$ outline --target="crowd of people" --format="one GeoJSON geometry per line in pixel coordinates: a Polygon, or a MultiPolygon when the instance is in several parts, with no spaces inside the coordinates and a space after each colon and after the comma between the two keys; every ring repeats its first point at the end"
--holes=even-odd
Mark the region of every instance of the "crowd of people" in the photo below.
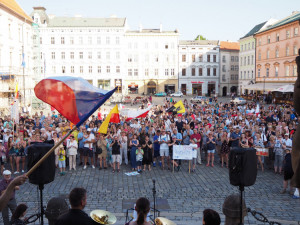
{"type": "MultiPolygon", "coordinates": [[[[197,152],[197,156],[190,161],[192,173],[201,172],[195,168],[199,166],[215,167],[217,164],[225,169],[228,168],[228,154],[234,148],[248,148],[267,149],[267,156],[258,155],[257,166],[262,172],[267,169],[272,169],[275,174],[284,174],[284,184],[281,193],[286,193],[288,186],[288,182],[293,175],[291,160],[292,142],[298,122],[298,116],[291,105],[258,105],[252,101],[244,105],[237,105],[233,103],[221,103],[216,97],[211,101],[194,104],[184,100],[185,113],[179,114],[175,111],[167,112],[177,102],[171,98],[165,98],[161,105],[154,105],[146,117],[127,121],[120,111],[120,124],[111,123],[106,134],[97,132],[110,110],[100,110],[93,115],[81,126],[73,132],[55,151],[55,163],[61,176],[65,175],[67,170],[71,173],[79,168],[84,170],[88,168],[104,170],[109,169],[114,173],[120,172],[121,168],[128,169],[141,173],[155,169],[182,171],[183,161],[173,159],[173,145],[189,145],[197,152]]],[[[18,122],[11,120],[8,115],[0,119],[0,149],[1,175],[8,166],[13,174],[25,173],[26,167],[27,147],[35,142],[52,142],[57,143],[75,126],[54,110],[46,116],[43,111],[32,115],[28,113],[22,114],[18,122]]],[[[148,99],[148,103],[144,100],[140,108],[145,108],[151,104],[152,99],[148,99]]],[[[290,185],[289,193],[293,194],[293,189],[290,185]]]]}

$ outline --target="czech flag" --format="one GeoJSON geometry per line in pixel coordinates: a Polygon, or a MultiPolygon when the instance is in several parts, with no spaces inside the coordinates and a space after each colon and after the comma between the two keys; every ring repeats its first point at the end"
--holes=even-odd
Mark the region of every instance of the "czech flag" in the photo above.
{"type": "Polygon", "coordinates": [[[81,78],[75,77],[63,76],[65,77],[50,77],[42,80],[34,87],[35,95],[42,101],[47,103],[56,109],[60,113],[70,121],[78,127],[87,119],[114,93],[116,89],[109,91],[102,90],[97,88],[93,86],[87,81],[81,78]]]}
{"type": "Polygon", "coordinates": [[[145,118],[148,114],[152,107],[152,106],[151,104],[148,108],[140,110],[128,110],[126,115],[127,117],[126,121],[129,121],[133,119],[140,118],[145,118]]]}
{"type": "Polygon", "coordinates": [[[109,122],[116,123],[120,123],[119,111],[118,110],[118,105],[116,105],[110,112],[103,123],[101,125],[98,131],[100,133],[106,134],[107,132],[108,127],[109,123],[109,122]]]}

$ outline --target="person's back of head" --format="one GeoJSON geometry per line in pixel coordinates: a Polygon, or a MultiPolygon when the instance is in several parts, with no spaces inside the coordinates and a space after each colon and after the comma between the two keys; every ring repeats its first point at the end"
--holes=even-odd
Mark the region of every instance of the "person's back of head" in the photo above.
{"type": "Polygon", "coordinates": [[[71,205],[72,208],[84,208],[86,203],[86,190],[83,188],[74,188],[70,193],[69,197],[69,201],[71,205]]]}
{"type": "Polygon", "coordinates": [[[19,204],[12,215],[11,220],[13,222],[21,217],[23,217],[24,216],[26,211],[27,211],[27,207],[28,208],[26,204],[19,204]]]}
{"type": "Polygon", "coordinates": [[[206,225],[220,225],[221,221],[219,214],[215,211],[211,209],[205,209],[203,212],[203,224],[206,225]]]}
{"type": "Polygon", "coordinates": [[[136,203],[136,210],[138,215],[137,224],[139,225],[143,225],[145,221],[145,218],[150,210],[150,204],[149,199],[141,197],[143,198],[139,198],[136,203]]]}

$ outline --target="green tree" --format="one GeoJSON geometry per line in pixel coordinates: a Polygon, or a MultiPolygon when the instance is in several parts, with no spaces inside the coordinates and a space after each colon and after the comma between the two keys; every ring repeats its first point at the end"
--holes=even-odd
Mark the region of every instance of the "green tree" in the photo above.
{"type": "Polygon", "coordinates": [[[194,39],[197,40],[206,40],[206,38],[204,36],[200,35],[199,35],[194,39]]]}

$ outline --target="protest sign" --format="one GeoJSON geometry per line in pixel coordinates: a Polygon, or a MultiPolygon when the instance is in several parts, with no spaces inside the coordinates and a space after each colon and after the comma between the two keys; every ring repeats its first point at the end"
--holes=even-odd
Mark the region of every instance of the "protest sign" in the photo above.
{"type": "Polygon", "coordinates": [[[191,146],[187,145],[174,145],[173,148],[173,159],[191,160],[197,157],[197,151],[192,148],[191,146]]]}

